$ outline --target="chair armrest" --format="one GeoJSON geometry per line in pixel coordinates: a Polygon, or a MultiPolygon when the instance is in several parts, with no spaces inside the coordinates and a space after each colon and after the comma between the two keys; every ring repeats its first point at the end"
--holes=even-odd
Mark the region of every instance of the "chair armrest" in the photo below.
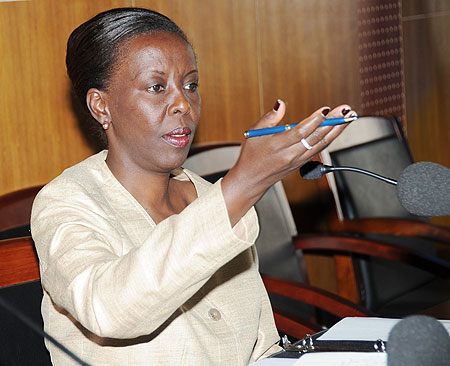
{"type": "Polygon", "coordinates": [[[31,210],[32,204],[36,195],[43,186],[39,185],[19,190],[0,196],[0,231],[7,230],[16,227],[26,225],[30,223],[31,210]]]}
{"type": "MultiPolygon", "coordinates": [[[[262,278],[265,286],[268,293],[276,294],[304,303],[311,305],[322,310],[324,310],[341,318],[351,316],[375,316],[377,315],[362,307],[327,291],[303,283],[262,274],[262,278]]],[[[274,318],[278,329],[283,332],[299,339],[304,337],[307,334],[313,334],[323,329],[323,327],[316,323],[302,319],[285,311],[273,307],[274,318]]]]}
{"type": "Polygon", "coordinates": [[[388,218],[365,218],[361,219],[354,219],[341,221],[335,220],[329,223],[329,227],[332,232],[343,233],[372,233],[419,237],[432,240],[438,241],[446,244],[450,244],[450,228],[445,226],[437,225],[422,221],[410,219],[388,218]]]}
{"type": "Polygon", "coordinates": [[[40,278],[39,266],[37,257],[31,237],[21,237],[12,239],[0,240],[0,287],[36,280],[40,278]]]}
{"type": "Polygon", "coordinates": [[[412,251],[403,247],[368,239],[336,235],[304,235],[294,238],[294,246],[296,250],[313,251],[322,251],[344,253],[353,253],[382,258],[411,265],[434,274],[445,279],[450,279],[450,263],[439,258],[412,251]]]}
{"type": "Polygon", "coordinates": [[[303,283],[262,274],[262,278],[267,291],[267,292],[276,294],[305,303],[326,311],[339,317],[358,316],[374,316],[377,315],[363,307],[349,301],[339,296],[322,289],[308,285],[303,283]]]}
{"type": "Polygon", "coordinates": [[[276,326],[279,331],[295,338],[300,339],[304,338],[308,334],[314,334],[324,329],[323,327],[316,323],[301,319],[285,311],[276,308],[272,308],[276,326]]]}

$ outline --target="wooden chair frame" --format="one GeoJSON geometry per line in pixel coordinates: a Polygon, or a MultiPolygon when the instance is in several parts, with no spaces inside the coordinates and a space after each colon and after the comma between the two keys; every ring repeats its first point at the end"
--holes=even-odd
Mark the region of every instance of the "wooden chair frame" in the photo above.
{"type": "Polygon", "coordinates": [[[8,193],[0,197],[0,231],[3,231],[30,224],[31,209],[32,204],[36,195],[43,186],[39,185],[8,193]]]}

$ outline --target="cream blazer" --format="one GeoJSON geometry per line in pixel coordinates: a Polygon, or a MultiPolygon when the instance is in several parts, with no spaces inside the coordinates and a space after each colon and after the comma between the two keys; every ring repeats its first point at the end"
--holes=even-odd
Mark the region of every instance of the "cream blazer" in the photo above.
{"type": "MultiPolygon", "coordinates": [[[[253,245],[259,230],[255,210],[250,210],[235,227],[231,228],[219,181],[212,185],[193,173],[183,169],[174,172],[176,179],[190,180],[196,187],[198,198],[179,214],[168,218],[156,225],[144,209],[113,175],[105,163],[107,151],[102,151],[65,171],[42,189],[34,202],[31,222],[32,234],[39,258],[42,283],[44,290],[42,308],[45,330],[78,356],[92,366],[187,365],[246,365],[281,349],[276,345],[279,339],[267,294],[258,272],[257,254],[253,245]]],[[[54,366],[68,366],[77,364],[51,343],[46,342],[54,366]]]]}

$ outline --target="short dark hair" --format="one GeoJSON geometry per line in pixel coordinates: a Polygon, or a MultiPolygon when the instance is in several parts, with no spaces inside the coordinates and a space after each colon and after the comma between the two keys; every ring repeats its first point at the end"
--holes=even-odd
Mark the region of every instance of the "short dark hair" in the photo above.
{"type": "MultiPolygon", "coordinates": [[[[162,32],[169,32],[177,35],[190,44],[184,32],[170,19],[164,15],[152,10],[140,8],[117,8],[100,13],[76,28],[69,37],[67,45],[66,63],[68,75],[72,82],[73,88],[82,105],[86,107],[86,94],[90,88],[96,88],[100,90],[107,90],[109,80],[117,63],[120,52],[120,45],[125,41],[142,34],[162,32]]],[[[104,140],[106,138],[102,132],[104,140]]]]}

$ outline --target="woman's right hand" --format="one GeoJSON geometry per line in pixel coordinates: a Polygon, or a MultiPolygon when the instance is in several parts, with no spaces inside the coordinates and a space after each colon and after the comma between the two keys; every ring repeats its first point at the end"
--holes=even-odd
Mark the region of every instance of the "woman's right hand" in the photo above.
{"type": "MultiPolygon", "coordinates": [[[[343,130],[347,124],[323,127],[318,127],[326,117],[333,118],[356,115],[349,105],[344,104],[338,106],[331,110],[327,107],[321,107],[290,130],[276,134],[256,137],[247,139],[243,142],[239,159],[222,180],[222,189],[232,225],[236,224],[240,219],[259,199],[269,187],[299,168],[330,144],[343,130]],[[308,150],[301,141],[304,138],[312,148],[308,150]]],[[[271,127],[279,124],[285,114],[286,106],[283,101],[278,100],[273,110],[266,113],[251,129],[271,127]]]]}

